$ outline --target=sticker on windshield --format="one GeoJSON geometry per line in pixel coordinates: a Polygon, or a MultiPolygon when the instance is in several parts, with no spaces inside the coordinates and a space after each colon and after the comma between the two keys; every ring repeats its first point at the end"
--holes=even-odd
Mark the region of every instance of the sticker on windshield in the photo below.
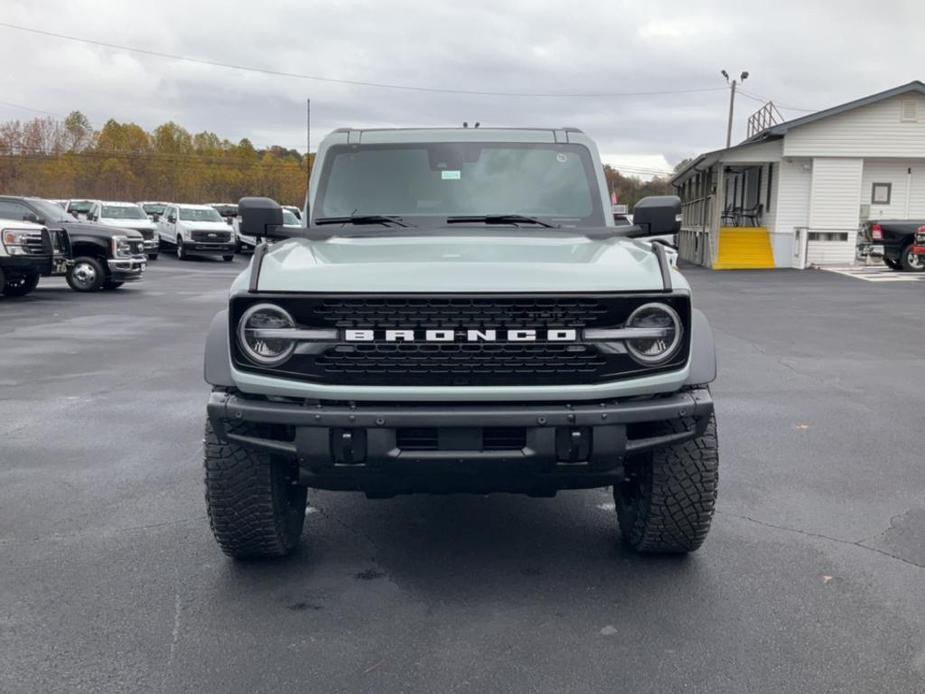
{"type": "Polygon", "coordinates": [[[441,173],[441,180],[461,180],[461,170],[442,170],[441,173]]]}

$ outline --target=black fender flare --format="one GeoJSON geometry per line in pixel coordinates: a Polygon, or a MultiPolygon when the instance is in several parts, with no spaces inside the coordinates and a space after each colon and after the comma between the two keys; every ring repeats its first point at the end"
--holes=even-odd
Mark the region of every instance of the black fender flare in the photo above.
{"type": "Polygon", "coordinates": [[[690,371],[685,385],[691,386],[704,385],[715,380],[717,373],[717,365],[714,335],[706,315],[698,309],[692,309],[691,324],[690,371]]]}
{"type": "Polygon", "coordinates": [[[235,387],[231,374],[229,340],[228,311],[223,309],[213,317],[207,334],[204,358],[204,378],[207,383],[217,387],[235,387]]]}

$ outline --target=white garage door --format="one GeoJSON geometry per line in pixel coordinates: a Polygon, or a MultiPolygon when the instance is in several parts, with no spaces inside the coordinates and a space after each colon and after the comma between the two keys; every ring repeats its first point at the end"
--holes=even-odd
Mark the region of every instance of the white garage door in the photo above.
{"type": "Polygon", "coordinates": [[[816,158],[813,162],[809,221],[809,237],[806,258],[808,264],[819,265],[837,265],[850,264],[855,259],[855,246],[859,215],[864,163],[864,159],[816,158]]]}

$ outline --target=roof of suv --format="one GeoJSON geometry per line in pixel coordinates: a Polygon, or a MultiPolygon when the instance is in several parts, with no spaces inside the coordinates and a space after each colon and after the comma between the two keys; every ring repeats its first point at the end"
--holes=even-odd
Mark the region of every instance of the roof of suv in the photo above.
{"type": "Polygon", "coordinates": [[[521,128],[446,127],[442,128],[425,128],[359,129],[341,128],[329,133],[328,138],[343,141],[345,135],[347,144],[368,144],[414,142],[515,142],[538,143],[558,143],[565,144],[579,140],[586,143],[588,137],[578,128],[521,128]]]}

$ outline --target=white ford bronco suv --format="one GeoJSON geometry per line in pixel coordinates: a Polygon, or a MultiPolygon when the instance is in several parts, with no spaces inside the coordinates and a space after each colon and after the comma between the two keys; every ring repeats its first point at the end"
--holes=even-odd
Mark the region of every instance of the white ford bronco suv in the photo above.
{"type": "Polygon", "coordinates": [[[646,238],[678,232],[681,202],[675,196],[649,197],[635,205],[632,225],[614,226],[597,146],[578,129],[337,130],[323,140],[317,153],[301,228],[285,227],[280,206],[266,198],[244,198],[239,202],[240,232],[260,240],[249,266],[232,285],[228,308],[215,316],[206,341],[205,380],[212,385],[205,435],[206,502],[212,530],[222,550],[234,558],[286,555],[298,545],[304,524],[307,489],[360,491],[373,499],[408,493],[507,492],[552,497],[558,490],[612,487],[621,539],[640,552],[681,553],[697,549],[708,533],[717,494],[718,454],[713,402],[708,385],[716,375],[715,345],[707,318],[693,306],[689,285],[675,267],[675,250],[646,238]]]}

